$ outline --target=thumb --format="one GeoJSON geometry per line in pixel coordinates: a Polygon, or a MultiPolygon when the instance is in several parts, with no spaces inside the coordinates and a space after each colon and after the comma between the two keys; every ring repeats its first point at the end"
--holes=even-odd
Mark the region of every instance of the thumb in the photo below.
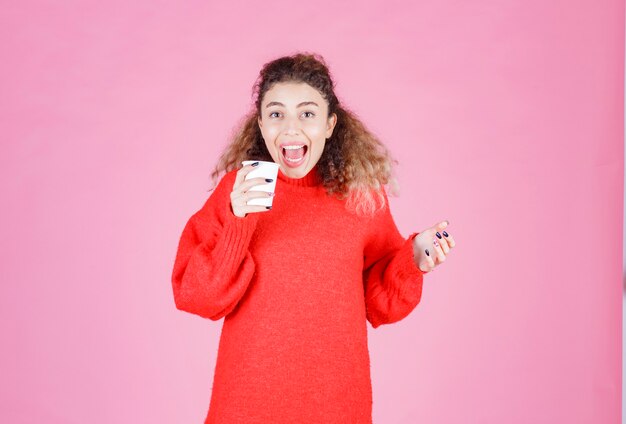
{"type": "Polygon", "coordinates": [[[434,227],[438,230],[442,230],[448,226],[449,225],[449,221],[447,220],[445,220],[440,222],[434,227]]]}

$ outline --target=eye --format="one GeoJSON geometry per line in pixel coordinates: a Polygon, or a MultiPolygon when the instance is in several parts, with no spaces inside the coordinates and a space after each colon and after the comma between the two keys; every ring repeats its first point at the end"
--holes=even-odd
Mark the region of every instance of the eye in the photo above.
{"type": "Polygon", "coordinates": [[[313,116],[314,116],[316,115],[312,112],[308,111],[303,113],[305,113],[305,114],[309,113],[313,116]]]}
{"type": "Polygon", "coordinates": [[[271,112],[269,115],[270,118],[274,116],[271,116],[276,113],[276,114],[280,112],[271,112]]]}

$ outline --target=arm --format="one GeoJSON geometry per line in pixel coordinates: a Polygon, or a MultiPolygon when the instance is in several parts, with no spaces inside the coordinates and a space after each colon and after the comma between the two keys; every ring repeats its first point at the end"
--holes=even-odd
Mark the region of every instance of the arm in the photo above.
{"type": "Polygon", "coordinates": [[[424,272],[420,270],[414,260],[413,240],[419,233],[412,233],[406,240],[401,236],[390,213],[388,198],[385,192],[385,206],[383,210],[378,212],[371,222],[370,234],[364,252],[364,266],[363,277],[365,294],[366,314],[367,319],[375,329],[380,325],[396,322],[404,318],[414,309],[421,299],[423,276],[424,272]]]}
{"type": "Polygon", "coordinates": [[[249,213],[243,219],[233,214],[230,203],[230,195],[236,176],[234,172],[225,175],[221,180],[202,208],[191,217],[185,226],[180,239],[172,274],[172,284],[176,308],[214,320],[218,320],[232,311],[246,291],[255,271],[255,264],[248,248],[258,220],[257,213],[249,213]]]}

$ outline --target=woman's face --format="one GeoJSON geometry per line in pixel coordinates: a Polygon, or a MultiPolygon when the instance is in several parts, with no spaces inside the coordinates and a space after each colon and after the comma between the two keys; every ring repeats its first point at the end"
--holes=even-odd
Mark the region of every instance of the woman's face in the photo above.
{"type": "Polygon", "coordinates": [[[261,114],[258,119],[258,123],[267,148],[275,162],[279,165],[282,172],[290,178],[302,178],[315,166],[322,154],[325,145],[326,139],[331,137],[337,118],[335,113],[328,117],[328,104],[317,90],[305,83],[288,82],[276,84],[266,92],[261,105],[261,114]]]}

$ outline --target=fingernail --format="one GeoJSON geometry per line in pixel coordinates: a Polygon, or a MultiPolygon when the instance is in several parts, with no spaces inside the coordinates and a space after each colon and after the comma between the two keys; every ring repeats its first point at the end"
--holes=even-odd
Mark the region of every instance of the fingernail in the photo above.
{"type": "Polygon", "coordinates": [[[446,237],[448,237],[449,236],[447,232],[445,231],[443,231],[443,235],[446,237]]]}
{"type": "Polygon", "coordinates": [[[250,165],[255,166],[259,165],[259,162],[254,162],[254,163],[250,165]]]}
{"type": "Polygon", "coordinates": [[[266,210],[267,208],[268,210],[273,208],[271,207],[273,206],[266,206],[266,210]]]}
{"type": "Polygon", "coordinates": [[[274,194],[273,192],[272,192],[270,192],[268,193],[270,197],[275,195],[274,194]]]}
{"type": "Polygon", "coordinates": [[[265,181],[267,182],[271,182],[274,180],[270,178],[266,178],[265,181]]]}
{"type": "Polygon", "coordinates": [[[430,256],[428,249],[426,249],[425,252],[427,256],[430,256]]]}
{"type": "Polygon", "coordinates": [[[436,246],[439,246],[439,244],[437,240],[436,241],[435,239],[433,244],[436,246]]]}
{"type": "Polygon", "coordinates": [[[436,232],[436,236],[440,239],[442,238],[441,234],[438,232],[436,232]]]}

